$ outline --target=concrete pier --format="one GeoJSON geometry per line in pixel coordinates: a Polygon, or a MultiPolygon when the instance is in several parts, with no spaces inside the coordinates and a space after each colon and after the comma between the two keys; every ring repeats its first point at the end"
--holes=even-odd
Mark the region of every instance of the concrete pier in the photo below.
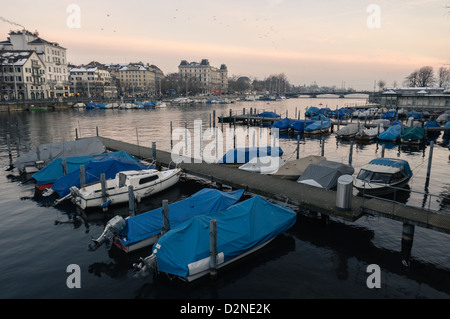
{"type": "MultiPolygon", "coordinates": [[[[299,183],[295,181],[281,179],[273,176],[253,173],[237,169],[236,167],[222,164],[195,163],[191,160],[179,164],[186,174],[193,175],[212,182],[219,186],[227,185],[235,189],[244,189],[254,194],[260,195],[284,203],[296,206],[301,210],[339,218],[352,222],[367,214],[388,218],[412,225],[450,234],[450,215],[442,214],[424,209],[394,203],[373,198],[371,199],[358,196],[352,196],[349,210],[341,211],[336,206],[336,191],[323,189],[299,183]]],[[[135,156],[150,159],[156,152],[156,161],[162,166],[167,167],[173,165],[171,154],[167,152],[124,142],[104,137],[99,137],[110,151],[123,150],[135,156]]]]}

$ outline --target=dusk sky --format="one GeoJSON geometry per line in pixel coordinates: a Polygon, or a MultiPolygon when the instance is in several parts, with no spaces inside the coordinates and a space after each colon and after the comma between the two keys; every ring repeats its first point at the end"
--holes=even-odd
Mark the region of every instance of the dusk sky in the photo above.
{"type": "Polygon", "coordinates": [[[440,66],[450,67],[450,0],[373,1],[349,0],[319,0],[315,1],[295,0],[235,0],[219,1],[175,0],[153,1],[138,0],[120,1],[109,0],[81,1],[51,1],[1,0],[0,23],[0,41],[6,40],[9,31],[21,29],[20,25],[31,31],[37,30],[42,38],[56,42],[66,48],[69,62],[76,64],[85,64],[93,60],[105,63],[115,63],[142,62],[156,65],[166,74],[178,71],[180,60],[197,61],[206,58],[214,66],[227,65],[230,76],[234,75],[262,79],[272,74],[284,73],[292,85],[308,85],[314,82],[321,86],[342,86],[373,90],[375,81],[384,80],[389,87],[396,81],[399,87],[407,75],[418,68],[428,65],[433,67],[436,73],[440,66]],[[79,16],[72,9],[71,4],[79,8],[79,16]]]}

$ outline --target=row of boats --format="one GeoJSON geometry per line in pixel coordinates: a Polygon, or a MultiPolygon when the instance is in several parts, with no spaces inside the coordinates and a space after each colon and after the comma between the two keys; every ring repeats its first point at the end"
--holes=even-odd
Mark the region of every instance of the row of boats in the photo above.
{"type": "MultiPolygon", "coordinates": [[[[144,274],[152,269],[188,281],[195,280],[209,274],[211,258],[215,260],[215,269],[219,269],[263,247],[295,224],[297,214],[292,210],[280,205],[274,204],[259,196],[254,196],[246,200],[242,199],[245,190],[223,191],[206,187],[188,198],[169,204],[165,215],[162,208],[125,218],[116,216],[109,220],[102,234],[88,245],[91,250],[95,250],[106,242],[110,241],[124,252],[129,253],[146,247],[153,246],[152,254],[135,265],[137,273],[144,274]],[[216,256],[210,256],[210,229],[212,220],[217,224],[216,256]]],[[[103,207],[128,201],[130,186],[134,187],[134,195],[142,199],[175,185],[179,180],[181,172],[179,168],[158,171],[123,151],[116,152],[66,157],[57,157],[39,169],[32,176],[36,183],[36,189],[48,196],[50,191],[58,197],[56,204],[70,197],[74,203],[83,209],[103,207]]],[[[74,145],[81,141],[81,147],[98,143],[98,137],[71,142],[65,142],[64,150],[74,149],[74,145]]],[[[40,145],[40,149],[58,148],[62,145],[40,145]]],[[[21,162],[20,156],[14,164],[17,168],[21,162]]],[[[28,154],[28,165],[32,157],[28,154]]],[[[41,157],[44,162],[51,160],[41,157]]]]}
{"type": "Polygon", "coordinates": [[[305,117],[309,118],[320,115],[335,119],[356,118],[361,120],[370,119],[387,119],[391,120],[408,118],[412,117],[417,120],[424,119],[429,119],[433,116],[436,121],[442,124],[450,120],[450,110],[437,112],[410,110],[403,108],[397,109],[389,109],[381,107],[358,108],[360,109],[344,107],[334,110],[327,107],[308,107],[305,113],[305,117]]]}
{"type": "MultiPolygon", "coordinates": [[[[296,213],[289,208],[272,203],[257,195],[246,200],[242,199],[244,190],[226,191],[206,188],[189,197],[154,210],[125,218],[117,216],[108,221],[102,234],[88,245],[92,251],[109,241],[127,254],[146,247],[152,247],[152,253],[134,266],[139,274],[146,274],[153,270],[187,281],[192,281],[209,274],[212,263],[218,270],[265,246],[278,236],[292,227],[296,221],[296,213]],[[216,254],[211,256],[210,235],[215,222],[217,226],[216,254]]],[[[134,193],[134,197],[140,200],[173,186],[179,181],[181,172],[180,168],[161,170],[156,170],[151,164],[143,163],[124,151],[108,153],[104,152],[68,157],[70,149],[89,149],[93,152],[103,149],[96,137],[64,143],[60,145],[40,145],[41,153],[34,150],[33,155],[40,154],[43,167],[33,174],[37,188],[47,193],[50,188],[58,197],[57,203],[69,198],[82,209],[102,208],[129,201],[130,188],[134,193]],[[64,149],[52,160],[44,157],[44,149],[52,155],[51,149],[64,149]],[[79,142],[80,148],[74,146],[79,142]]],[[[343,175],[351,175],[355,172],[352,166],[327,160],[323,157],[308,157],[293,161],[278,161],[284,153],[280,148],[269,148],[263,149],[234,149],[224,155],[218,165],[234,165],[241,160],[238,169],[275,176],[279,178],[295,180],[299,183],[330,189],[335,188],[338,178],[343,175]],[[264,163],[271,171],[260,169],[264,163]]],[[[412,174],[407,162],[396,159],[376,159],[361,169],[355,181],[354,186],[366,190],[370,188],[378,192],[389,185],[401,186],[407,183],[412,174]]],[[[17,159],[15,166],[31,166],[32,157],[28,155],[27,164],[17,159]]]]}
{"type": "Polygon", "coordinates": [[[89,110],[96,109],[149,109],[162,108],[167,106],[165,102],[159,101],[137,101],[132,103],[128,102],[121,102],[123,103],[116,102],[106,103],[92,102],[87,103],[87,104],[80,102],[74,104],[72,108],[81,108],[89,110]]]}
{"type": "MultiPolygon", "coordinates": [[[[398,142],[406,144],[423,144],[427,139],[435,139],[439,137],[441,133],[439,130],[433,130],[433,128],[441,128],[442,126],[435,120],[423,121],[415,119],[411,117],[406,124],[398,120],[380,119],[376,119],[369,123],[344,123],[340,124],[341,128],[336,131],[336,137],[342,139],[354,139],[369,142],[374,140],[398,142]]],[[[295,134],[302,133],[308,135],[312,135],[325,134],[331,132],[332,120],[323,115],[319,115],[309,119],[299,120],[287,118],[281,119],[273,123],[270,128],[276,128],[281,133],[291,132],[295,134]]],[[[450,127],[450,121],[447,121],[442,127],[450,127]]],[[[443,137],[448,139],[448,131],[446,131],[443,137]]]]}

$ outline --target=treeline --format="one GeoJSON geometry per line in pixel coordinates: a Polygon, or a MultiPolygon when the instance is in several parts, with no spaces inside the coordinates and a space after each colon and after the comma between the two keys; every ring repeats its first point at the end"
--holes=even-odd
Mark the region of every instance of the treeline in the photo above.
{"type": "Polygon", "coordinates": [[[437,74],[435,74],[433,68],[430,66],[425,66],[414,71],[407,76],[403,84],[408,87],[431,87],[435,86],[444,88],[450,86],[450,68],[440,67],[437,74]]]}

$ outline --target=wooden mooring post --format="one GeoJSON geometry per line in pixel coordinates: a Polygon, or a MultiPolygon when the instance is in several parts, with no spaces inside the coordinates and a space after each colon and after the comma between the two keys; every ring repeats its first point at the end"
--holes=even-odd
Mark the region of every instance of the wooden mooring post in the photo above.
{"type": "Polygon", "coordinates": [[[129,215],[131,216],[135,216],[135,202],[134,189],[133,185],[129,185],[128,188],[129,207],[129,215]]]}
{"type": "Polygon", "coordinates": [[[162,206],[163,224],[163,234],[167,233],[170,230],[169,215],[168,200],[163,200],[162,202],[162,206]]]}
{"type": "Polygon", "coordinates": [[[404,222],[402,232],[402,236],[401,249],[403,257],[402,263],[406,266],[409,266],[409,259],[410,259],[413,242],[415,226],[411,224],[405,223],[404,222]]]}
{"type": "Polygon", "coordinates": [[[213,279],[217,277],[217,222],[214,218],[210,222],[210,277],[213,279]]]}
{"type": "Polygon", "coordinates": [[[86,184],[85,170],[85,166],[84,165],[80,165],[80,187],[83,188],[86,184]]]}

